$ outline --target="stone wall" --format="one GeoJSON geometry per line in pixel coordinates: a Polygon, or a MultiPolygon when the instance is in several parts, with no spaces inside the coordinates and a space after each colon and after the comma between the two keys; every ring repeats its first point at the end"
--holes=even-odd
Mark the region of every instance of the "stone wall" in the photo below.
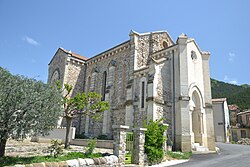
{"type": "MultiPolygon", "coordinates": [[[[113,149],[113,140],[97,140],[96,143],[96,147],[98,148],[102,148],[113,149]]],[[[89,141],[89,139],[73,139],[75,140],[71,140],[70,144],[74,145],[83,146],[87,146],[89,141]]]]}
{"type": "Polygon", "coordinates": [[[168,32],[157,32],[141,34],[134,32],[130,32],[132,33],[129,35],[134,37],[132,38],[135,42],[135,62],[134,66],[135,70],[137,70],[144,67],[148,65],[148,61],[150,61],[150,56],[151,54],[168,47],[173,45],[174,44],[172,40],[167,33],[168,32]]]}
{"type": "Polygon", "coordinates": [[[68,59],[66,65],[65,72],[64,83],[66,83],[74,87],[73,88],[72,95],[70,96],[74,96],[79,92],[83,92],[84,88],[85,72],[85,67],[84,63],[76,61],[77,60],[68,59]]]}
{"type": "Polygon", "coordinates": [[[51,84],[52,80],[54,80],[54,81],[59,79],[62,84],[64,81],[65,71],[65,67],[67,59],[67,54],[64,52],[59,48],[55,55],[49,64],[48,73],[48,83],[51,84]],[[52,77],[56,70],[59,74],[59,78],[54,78],[54,79],[52,77]]]}
{"type": "Polygon", "coordinates": [[[85,91],[94,91],[100,94],[103,94],[103,89],[104,71],[107,74],[106,79],[106,91],[104,96],[109,98],[107,99],[110,103],[111,107],[110,111],[106,111],[109,113],[104,114],[102,119],[97,121],[90,119],[89,124],[88,135],[95,134],[95,136],[101,135],[103,131],[103,119],[106,119],[105,127],[107,132],[112,133],[112,129],[111,127],[113,123],[125,124],[124,118],[125,116],[125,112],[126,92],[126,86],[129,79],[132,74],[131,63],[132,59],[130,55],[130,42],[126,42],[122,44],[113,48],[94,57],[87,62],[86,75],[86,84],[85,91]]]}
{"type": "Polygon", "coordinates": [[[118,161],[118,157],[114,155],[110,155],[112,156],[107,156],[99,158],[95,158],[91,159],[89,158],[83,159],[81,158],[64,161],[58,162],[46,162],[29,164],[23,165],[19,164],[12,166],[15,167],[25,167],[29,166],[34,167],[59,167],[57,166],[66,167],[83,167],[87,166],[96,167],[118,167],[122,166],[118,161]]]}

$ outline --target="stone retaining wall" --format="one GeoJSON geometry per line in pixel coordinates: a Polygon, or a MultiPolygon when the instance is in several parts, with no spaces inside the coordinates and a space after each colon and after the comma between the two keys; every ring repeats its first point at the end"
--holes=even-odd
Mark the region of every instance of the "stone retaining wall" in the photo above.
{"type": "MultiPolygon", "coordinates": [[[[97,140],[96,147],[98,148],[102,148],[113,149],[113,140],[97,140]]],[[[74,139],[69,143],[72,145],[85,146],[89,145],[88,144],[89,139],[74,139]]]]}
{"type": "MultiPolygon", "coordinates": [[[[104,157],[91,159],[89,158],[83,159],[81,158],[70,160],[58,162],[47,162],[37,163],[22,165],[18,164],[13,166],[14,167],[88,167],[86,166],[93,167],[119,167],[124,166],[119,163],[118,162],[118,157],[114,155],[109,155],[111,156],[106,156],[104,157]]],[[[6,165],[5,167],[7,167],[6,165]]]]}

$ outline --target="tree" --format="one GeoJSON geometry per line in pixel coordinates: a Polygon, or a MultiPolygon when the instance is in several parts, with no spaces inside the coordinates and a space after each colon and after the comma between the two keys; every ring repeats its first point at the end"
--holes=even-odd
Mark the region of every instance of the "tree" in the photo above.
{"type": "Polygon", "coordinates": [[[43,82],[21,76],[12,75],[11,73],[4,69],[0,67],[0,157],[4,157],[6,143],[9,138],[16,139],[23,139],[29,136],[40,134],[47,134],[49,130],[51,130],[52,126],[56,126],[58,119],[61,114],[62,110],[61,101],[61,97],[60,92],[58,92],[56,88],[51,87],[43,82]]]}
{"type": "MultiPolygon", "coordinates": [[[[68,84],[64,84],[64,87],[63,92],[66,92],[63,98],[64,113],[64,117],[66,120],[66,133],[65,144],[65,148],[68,148],[70,144],[69,141],[69,134],[72,124],[72,120],[79,114],[89,116],[93,118],[97,118],[98,114],[99,114],[104,111],[109,109],[110,106],[108,102],[102,101],[101,100],[101,95],[94,92],[87,92],[89,93],[81,92],[83,93],[78,92],[75,97],[71,97],[72,90],[72,86],[68,84]]],[[[55,83],[57,84],[58,89],[62,89],[60,83],[60,82],[55,83]]]]}

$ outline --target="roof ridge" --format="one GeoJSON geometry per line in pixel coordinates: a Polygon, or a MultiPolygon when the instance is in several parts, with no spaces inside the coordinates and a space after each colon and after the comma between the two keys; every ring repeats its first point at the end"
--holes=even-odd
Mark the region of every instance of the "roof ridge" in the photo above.
{"type": "Polygon", "coordinates": [[[88,60],[88,58],[77,53],[70,51],[72,50],[67,50],[61,47],[59,48],[66,53],[72,55],[70,56],[86,61],[84,60],[88,60]]]}

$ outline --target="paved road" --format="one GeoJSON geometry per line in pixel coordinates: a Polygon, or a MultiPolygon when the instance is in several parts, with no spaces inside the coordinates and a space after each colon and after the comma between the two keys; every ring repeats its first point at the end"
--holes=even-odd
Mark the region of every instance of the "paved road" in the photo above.
{"type": "Polygon", "coordinates": [[[250,167],[250,146],[242,145],[230,144],[220,143],[215,144],[220,148],[220,153],[218,154],[195,155],[192,155],[191,159],[187,162],[182,164],[174,165],[171,167],[250,167]]]}

